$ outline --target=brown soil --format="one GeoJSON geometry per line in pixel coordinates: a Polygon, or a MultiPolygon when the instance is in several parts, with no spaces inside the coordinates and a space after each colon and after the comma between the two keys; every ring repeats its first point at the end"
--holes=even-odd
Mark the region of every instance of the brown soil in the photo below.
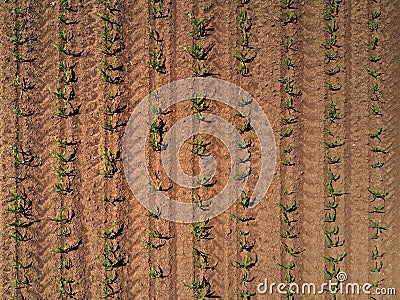
{"type": "MultiPolygon", "coordinates": [[[[2,34],[0,46],[0,160],[2,175],[0,220],[3,227],[0,236],[0,299],[100,299],[105,295],[101,283],[113,278],[105,287],[117,299],[192,299],[193,293],[185,284],[192,285],[195,278],[206,278],[213,296],[223,299],[236,299],[245,290],[254,295],[249,299],[282,299],[279,295],[257,294],[257,285],[268,278],[268,282],[285,282],[285,270],[278,265],[295,264],[291,274],[295,281],[320,283],[326,280],[325,269],[331,270],[331,264],[324,257],[346,255],[337,266],[348,275],[349,281],[361,283],[383,280],[379,287],[400,289],[399,223],[400,167],[397,156],[400,150],[399,96],[400,48],[396,41],[400,33],[396,12],[400,11],[400,1],[340,1],[337,17],[338,59],[326,65],[322,41],[327,39],[327,23],[322,16],[326,1],[294,1],[296,21],[282,27],[278,19],[284,10],[279,7],[279,1],[251,0],[242,6],[238,0],[163,1],[164,17],[154,19],[149,14],[152,1],[111,1],[113,27],[116,37],[113,56],[104,56],[100,50],[105,23],[97,14],[106,12],[104,4],[97,0],[70,0],[68,11],[57,1],[10,0],[2,2],[0,12],[2,34]],[[265,111],[275,133],[278,157],[275,176],[266,196],[257,207],[245,210],[237,203],[224,213],[206,223],[208,238],[195,240],[189,225],[152,218],[133,196],[124,175],[121,156],[124,127],[138,102],[161,86],[176,80],[191,77],[195,62],[183,48],[193,44],[187,13],[205,17],[207,25],[206,45],[211,48],[204,63],[212,67],[210,76],[234,83],[249,92],[265,111]],[[65,119],[54,115],[56,99],[52,92],[60,85],[58,65],[65,59],[73,67],[74,77],[65,91],[75,91],[71,105],[78,111],[65,119]],[[242,7],[250,17],[249,44],[252,61],[248,63],[249,76],[238,75],[235,51],[240,48],[237,20],[242,7]],[[10,192],[26,193],[26,227],[6,226],[16,220],[10,210],[10,192]],[[340,176],[333,185],[344,194],[337,197],[336,220],[332,223],[324,222],[329,197],[327,186],[329,169],[340,176]],[[278,78],[290,76],[301,95],[293,97],[295,110],[285,109],[286,93],[278,78]],[[101,128],[110,118],[102,112],[110,90],[117,94],[114,105],[122,109],[113,115],[112,132],[101,128]],[[157,46],[163,51],[165,73],[158,73],[148,67],[149,53],[157,46]],[[115,170],[111,177],[104,178],[101,147],[107,147],[115,156],[115,170]],[[106,83],[96,70],[105,58],[116,62],[112,74],[118,81],[106,83]],[[62,151],[53,136],[68,137],[67,155],[74,154],[72,162],[60,164],[53,155],[62,151]],[[67,47],[74,55],[62,54],[54,46],[63,27],[72,34],[67,47]],[[70,168],[72,176],[62,178],[70,189],[60,194],[55,192],[59,179],[52,167],[70,168]],[[296,200],[296,209],[287,215],[296,220],[290,228],[282,222],[281,211],[276,203],[289,204],[296,200]],[[340,156],[339,164],[329,165],[325,160],[326,140],[339,139],[343,145],[329,150],[331,155],[340,156]],[[338,238],[345,243],[339,247],[327,248],[323,230],[330,230],[339,228],[338,238]],[[289,52],[294,65],[288,69],[284,66],[285,52],[281,44],[287,35],[293,38],[293,45],[289,52]],[[296,116],[292,134],[284,139],[280,134],[289,128],[281,122],[281,114],[296,116]],[[200,269],[192,252],[193,248],[207,253],[210,268],[200,269]],[[22,21],[23,42],[17,45],[9,40],[19,17],[22,21]],[[108,246],[112,251],[117,265],[106,270],[100,262],[108,246]],[[368,30],[371,14],[378,6],[382,10],[377,31],[368,30]],[[13,161],[11,146],[16,146],[31,161],[18,165],[13,161]],[[331,124],[326,118],[331,98],[335,101],[340,117],[331,124]],[[245,272],[232,266],[248,255],[254,264],[245,272]],[[238,231],[246,232],[251,248],[240,252],[238,231]],[[377,239],[372,239],[371,219],[386,227],[377,239]],[[375,82],[379,83],[381,101],[374,102],[370,99],[375,82]],[[372,203],[368,188],[388,194],[372,203]],[[148,25],[157,31],[162,41],[156,42],[148,38],[148,25]],[[163,278],[150,279],[149,267],[163,270],[163,278]],[[98,237],[113,226],[116,233],[112,240],[98,237]],[[377,80],[368,74],[367,67],[383,69],[377,80]],[[385,255],[374,262],[370,258],[375,246],[385,255]],[[148,229],[161,232],[167,239],[157,239],[149,237],[148,229]],[[301,252],[292,257],[283,250],[282,243],[301,252]],[[300,233],[294,239],[283,238],[281,232],[288,230],[300,233]],[[337,64],[341,71],[331,77],[324,70],[337,64]],[[329,90],[326,81],[341,83],[339,91],[329,90]],[[379,36],[377,50],[370,49],[374,32],[379,36]],[[63,208],[68,219],[60,223],[50,220],[59,217],[63,208]],[[16,241],[9,236],[14,229],[21,233],[22,240],[16,241]],[[27,116],[18,116],[12,109],[26,109],[31,113],[27,116]],[[384,213],[370,213],[372,207],[384,204],[384,213]],[[162,245],[158,250],[144,248],[144,242],[162,245]],[[386,153],[376,153],[369,150],[374,146],[386,147],[386,153]],[[13,59],[12,53],[23,53],[25,60],[21,62],[13,59]],[[241,274],[249,274],[250,283],[240,284],[241,274]],[[26,89],[15,86],[17,76],[26,83],[26,89]],[[383,127],[379,140],[368,135],[383,127]],[[238,222],[231,215],[249,217],[250,221],[238,222]],[[67,253],[55,253],[58,246],[69,246],[67,253]],[[68,279],[73,280],[63,285],[66,293],[63,297],[59,282],[68,279]],[[381,55],[379,62],[370,62],[369,57],[377,53],[381,55]],[[371,105],[379,106],[381,114],[372,115],[371,105]],[[67,25],[56,18],[64,12],[67,18],[67,25]],[[102,202],[106,195],[117,201],[112,204],[102,202]],[[292,166],[279,164],[290,155],[292,166]],[[380,169],[371,167],[377,160],[385,163],[380,169]],[[382,262],[382,269],[372,273],[376,263],[382,262]],[[288,155],[281,150],[289,145],[293,149],[288,155]],[[64,260],[70,267],[58,270],[64,260]],[[22,12],[16,15],[11,10],[22,7],[22,12]],[[65,235],[57,237],[62,227],[67,231],[65,235]],[[326,128],[335,133],[333,139],[326,128]]],[[[222,141],[207,135],[207,154],[213,155],[219,163],[213,185],[193,191],[176,185],[165,175],[159,153],[146,148],[148,169],[159,171],[158,178],[168,190],[162,192],[182,202],[190,202],[194,192],[206,200],[221,191],[229,176],[230,156],[222,141]]],[[[251,193],[260,173],[260,148],[253,129],[242,134],[251,140],[251,173],[245,190],[251,193]]],[[[240,127],[241,119],[232,108],[210,99],[207,112],[219,115],[236,127],[240,127]]],[[[199,172],[198,158],[192,154],[190,144],[185,142],[179,153],[180,163],[186,174],[195,175],[199,172]]],[[[162,116],[166,131],[176,122],[192,113],[190,101],[171,106],[171,112],[162,116]]],[[[294,299],[327,299],[328,295],[306,295],[294,299]]],[[[356,296],[339,295],[337,299],[356,299],[356,296]]],[[[376,299],[397,299],[396,296],[375,296],[376,299]]]]}

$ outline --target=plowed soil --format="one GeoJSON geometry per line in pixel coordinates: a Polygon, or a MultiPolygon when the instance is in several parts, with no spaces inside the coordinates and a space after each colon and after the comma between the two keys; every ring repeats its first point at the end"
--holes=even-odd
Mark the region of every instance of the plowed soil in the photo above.
{"type": "MultiPolygon", "coordinates": [[[[346,256],[335,266],[348,275],[348,282],[379,283],[379,287],[400,289],[399,217],[400,213],[400,164],[397,160],[400,149],[400,68],[399,23],[400,1],[341,0],[336,16],[337,58],[327,64],[322,42],[328,39],[327,26],[329,20],[324,20],[325,0],[292,1],[297,18],[283,27],[278,17],[286,10],[279,6],[280,1],[258,0],[241,1],[237,0],[163,0],[162,17],[154,18],[148,12],[153,8],[150,0],[111,0],[111,19],[115,40],[112,55],[104,55],[99,49],[104,38],[98,33],[106,29],[105,21],[98,15],[107,12],[104,2],[96,0],[70,0],[64,8],[61,1],[8,0],[0,3],[0,162],[1,170],[0,299],[103,299],[107,294],[116,299],[193,299],[192,285],[196,278],[207,281],[211,298],[236,299],[246,290],[250,295],[248,299],[285,299],[284,295],[259,293],[256,288],[267,279],[269,283],[287,282],[286,270],[280,266],[294,265],[290,273],[294,282],[322,283],[328,280],[326,270],[331,271],[332,265],[325,257],[346,256]],[[266,196],[256,207],[245,210],[236,203],[227,211],[206,223],[208,235],[206,239],[195,240],[189,225],[148,217],[148,211],[134,198],[125,178],[122,163],[122,144],[125,125],[138,102],[158,88],[176,80],[193,77],[194,60],[183,48],[192,46],[192,25],[187,13],[206,19],[206,36],[200,40],[210,49],[204,62],[211,68],[209,76],[228,81],[248,91],[263,108],[274,130],[278,157],[274,178],[266,196]],[[66,86],[67,95],[73,90],[71,105],[75,111],[64,119],[56,115],[56,89],[61,86],[59,66],[65,60],[73,69],[73,76],[66,86]],[[250,19],[248,76],[240,76],[235,51],[241,48],[237,20],[241,10],[245,10],[250,19]],[[338,192],[335,222],[326,222],[329,170],[340,176],[332,183],[338,192]],[[17,190],[27,211],[23,226],[11,225],[20,217],[10,211],[15,203],[10,200],[17,190]],[[100,125],[108,122],[110,116],[101,112],[111,91],[115,94],[115,107],[121,108],[112,117],[112,130],[104,130],[100,125]],[[163,52],[164,73],[156,72],[148,66],[149,54],[156,46],[163,52]],[[289,75],[297,95],[293,96],[294,109],[285,109],[287,94],[278,79],[289,75]],[[108,149],[115,155],[115,171],[109,178],[104,177],[102,149],[108,149]],[[112,62],[114,82],[106,83],[96,69],[102,67],[102,58],[112,62]],[[74,154],[70,162],[60,163],[55,156],[63,151],[54,136],[68,139],[66,156],[74,154]],[[62,193],[55,192],[60,179],[52,167],[70,169],[71,175],[62,177],[69,189],[62,193]],[[296,202],[296,208],[286,215],[295,222],[288,228],[277,203],[288,204],[296,202]],[[67,54],[57,50],[54,44],[62,42],[58,36],[65,28],[69,34],[67,54]],[[193,253],[193,248],[208,254],[209,268],[202,270],[193,253]],[[344,244],[329,249],[324,232],[336,229],[340,231],[330,237],[344,244]],[[339,117],[332,123],[326,119],[331,99],[335,102],[339,117]],[[370,31],[371,15],[379,7],[380,11],[378,30],[370,31]],[[108,246],[115,266],[107,268],[101,264],[108,246]],[[11,41],[19,19],[22,23],[22,42],[11,41]],[[238,243],[244,239],[237,232],[245,232],[251,247],[240,252],[238,243]],[[248,270],[233,267],[247,256],[252,259],[248,270]],[[379,82],[380,101],[371,101],[372,87],[379,82]],[[152,279],[148,274],[151,267],[162,270],[162,278],[152,279]],[[20,150],[18,158],[30,160],[18,165],[12,155],[13,146],[20,150]],[[157,31],[161,41],[149,40],[149,25],[157,31]],[[289,114],[295,117],[295,123],[284,125],[281,117],[289,114]],[[337,64],[341,70],[332,76],[327,75],[325,70],[337,64]],[[115,234],[111,239],[98,238],[113,226],[115,234]],[[373,222],[377,222],[384,227],[375,240],[373,222]],[[149,237],[148,230],[161,232],[165,238],[156,239],[149,237]],[[291,36],[293,44],[287,53],[281,44],[291,36]],[[325,154],[341,158],[336,164],[328,164],[325,154]],[[340,89],[332,92],[326,82],[340,83],[340,89]],[[381,74],[375,78],[368,73],[368,67],[374,70],[381,68],[381,74]],[[326,141],[339,140],[340,146],[327,148],[326,141]],[[376,260],[370,258],[375,248],[384,255],[376,260]],[[281,237],[285,230],[299,234],[293,238],[281,237]],[[251,219],[243,223],[231,217],[245,215],[251,219]],[[292,66],[288,68],[283,64],[287,54],[291,56],[292,66]],[[369,189],[386,194],[374,200],[369,189]],[[160,244],[159,249],[147,249],[143,243],[160,244]],[[379,41],[375,50],[370,45],[375,33],[379,41]],[[30,111],[26,117],[16,114],[15,109],[30,111]],[[383,153],[370,151],[375,145],[386,149],[383,153]],[[384,213],[372,213],[373,207],[383,206],[384,213]],[[283,245],[299,252],[289,256],[283,245]],[[371,62],[369,57],[379,53],[380,61],[371,62]],[[294,131],[286,138],[281,135],[290,127],[294,131]],[[66,219],[56,223],[61,211],[65,212],[66,219]],[[241,284],[242,274],[248,274],[249,282],[241,284]],[[374,139],[370,135],[380,128],[383,132],[374,139]],[[107,196],[116,201],[111,204],[101,200],[107,196]],[[58,17],[64,13],[68,21],[61,23],[58,17]],[[280,164],[290,156],[291,166],[280,164]],[[291,149],[289,155],[281,149],[289,145],[291,149]],[[12,56],[24,53],[20,62],[12,56]],[[384,164],[379,167],[370,167],[378,161],[384,164]],[[63,228],[65,235],[57,236],[63,228]]],[[[210,137],[208,150],[216,159],[223,158],[215,178],[218,184],[200,191],[205,199],[220,191],[227,177],[226,150],[221,142],[210,137]]],[[[191,104],[187,101],[171,107],[172,113],[161,116],[167,128],[191,113],[191,104]]],[[[188,147],[180,152],[181,167],[189,174],[198,174],[198,160],[188,147]]],[[[399,299],[394,295],[337,295],[337,299],[399,299]]],[[[149,169],[160,169],[160,153],[146,149],[149,169]]],[[[254,161],[248,187],[250,192],[256,178],[259,160],[257,144],[253,146],[254,161]]],[[[174,198],[190,199],[190,192],[175,187],[165,193],[174,198]]],[[[327,293],[321,295],[294,295],[294,299],[335,299],[327,293]]],[[[236,126],[240,124],[233,111],[225,110],[220,115],[236,126]]],[[[221,113],[221,105],[210,102],[210,113],[221,113]]]]}

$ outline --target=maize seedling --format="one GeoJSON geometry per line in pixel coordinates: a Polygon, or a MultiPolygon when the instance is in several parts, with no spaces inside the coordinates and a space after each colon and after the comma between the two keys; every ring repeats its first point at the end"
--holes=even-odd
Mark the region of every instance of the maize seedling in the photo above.
{"type": "Polygon", "coordinates": [[[280,133],[280,136],[283,138],[288,137],[292,134],[293,130],[290,128],[289,128],[284,132],[280,133]]]}
{"type": "Polygon", "coordinates": [[[105,268],[106,271],[109,271],[119,266],[122,262],[122,260],[116,257],[115,253],[111,248],[110,244],[106,243],[105,247],[101,256],[99,255],[96,256],[101,265],[105,268]]]}
{"type": "Polygon", "coordinates": [[[373,152],[387,153],[386,148],[384,148],[377,146],[373,146],[371,150],[373,152]]]}
{"type": "Polygon", "coordinates": [[[289,212],[287,213],[293,212],[297,209],[296,202],[294,199],[291,204],[287,205],[284,205],[280,203],[276,203],[278,207],[283,211],[281,212],[289,212]]]}
{"type": "Polygon", "coordinates": [[[197,265],[195,266],[201,270],[209,269],[211,268],[208,261],[208,254],[199,250],[195,248],[192,249],[192,254],[195,256],[197,265]]]}
{"type": "Polygon", "coordinates": [[[241,262],[236,262],[234,263],[230,262],[231,265],[236,268],[239,269],[247,270],[251,268],[255,263],[252,263],[251,261],[251,257],[248,255],[244,256],[241,262]]]}
{"type": "Polygon", "coordinates": [[[206,139],[205,137],[199,137],[193,142],[187,142],[191,145],[192,145],[191,153],[199,157],[203,156],[206,150],[206,148],[207,144],[203,143],[207,140],[206,139]]]}
{"type": "Polygon", "coordinates": [[[160,37],[158,32],[154,29],[153,29],[151,25],[148,25],[148,32],[149,40],[154,40],[156,42],[162,42],[162,39],[160,37]]]}
{"type": "Polygon", "coordinates": [[[203,64],[201,64],[200,60],[197,59],[196,61],[196,65],[195,66],[192,70],[193,71],[193,75],[197,77],[203,77],[209,74],[209,72],[212,68],[210,66],[206,66],[203,62],[203,64]]]}
{"type": "Polygon", "coordinates": [[[242,172],[238,174],[233,177],[236,180],[242,180],[249,176],[251,173],[251,168],[247,166],[242,172]]]}
{"type": "Polygon", "coordinates": [[[204,239],[208,237],[208,233],[206,231],[206,225],[203,221],[202,223],[198,223],[190,225],[190,229],[192,233],[197,240],[204,239]]]}
{"type": "Polygon", "coordinates": [[[148,63],[151,68],[157,72],[162,73],[164,73],[164,63],[161,50],[157,47],[150,53],[150,59],[149,57],[148,63]]]}
{"type": "Polygon", "coordinates": [[[293,223],[297,222],[297,220],[295,219],[290,219],[287,214],[287,212],[283,211],[280,214],[281,220],[282,222],[290,227],[292,224],[293,223]]]}
{"type": "Polygon", "coordinates": [[[153,17],[154,19],[163,17],[162,6],[162,1],[152,1],[151,3],[150,1],[149,14],[149,15],[153,17]]]}
{"type": "Polygon", "coordinates": [[[337,65],[334,67],[325,69],[324,71],[327,75],[332,76],[336,74],[340,71],[340,67],[337,65]]]}
{"type": "Polygon", "coordinates": [[[381,115],[381,110],[378,108],[377,108],[374,104],[370,106],[370,110],[371,109],[373,114],[376,115],[381,115]]]}
{"type": "Polygon", "coordinates": [[[281,237],[287,239],[292,239],[298,237],[299,233],[300,232],[292,233],[291,233],[287,230],[282,230],[281,237]]]}
{"type": "Polygon", "coordinates": [[[294,0],[284,0],[279,3],[280,8],[284,9],[288,9],[292,8],[293,3],[294,5],[294,0]]]}
{"type": "Polygon", "coordinates": [[[370,56],[369,59],[371,62],[377,62],[381,59],[381,55],[379,54],[374,54],[370,56]]]}
{"type": "Polygon", "coordinates": [[[187,48],[188,47],[183,47],[184,51],[185,51],[190,54],[193,58],[197,60],[202,60],[206,58],[207,52],[205,48],[204,47],[205,43],[204,41],[202,42],[194,42],[192,46],[193,47],[187,48]]]}
{"type": "Polygon", "coordinates": [[[370,138],[375,138],[380,139],[380,136],[383,130],[382,126],[381,128],[380,126],[376,131],[369,134],[370,138]]]}
{"type": "Polygon", "coordinates": [[[329,156],[331,155],[327,152],[329,151],[325,151],[325,158],[329,165],[330,164],[334,164],[339,163],[340,159],[338,156],[329,156]]]}
{"type": "Polygon", "coordinates": [[[249,207],[250,201],[250,197],[246,192],[242,191],[241,194],[239,201],[239,205],[245,209],[249,207]]]}
{"type": "Polygon", "coordinates": [[[189,13],[188,12],[188,16],[194,28],[193,29],[190,33],[194,39],[199,39],[200,37],[204,37],[206,32],[205,17],[196,18],[195,16],[189,13]]]}
{"type": "Polygon", "coordinates": [[[331,223],[335,222],[336,220],[336,209],[332,209],[332,213],[329,213],[325,214],[325,217],[324,222],[331,223]]]}
{"type": "Polygon", "coordinates": [[[375,78],[375,79],[381,75],[382,75],[382,68],[374,69],[373,69],[369,67],[367,67],[368,74],[375,78]]]}
{"type": "Polygon", "coordinates": [[[373,251],[372,249],[371,260],[377,260],[378,258],[382,258],[384,255],[384,253],[379,253],[377,246],[375,244],[373,251]]]}
{"type": "Polygon", "coordinates": [[[184,282],[184,286],[189,288],[193,293],[194,299],[198,300],[202,300],[209,299],[214,295],[210,291],[210,284],[206,281],[204,277],[203,277],[201,281],[197,278],[195,278],[192,284],[193,285],[189,285],[185,283],[184,282]]]}
{"type": "Polygon", "coordinates": [[[240,127],[236,127],[237,130],[242,134],[247,131],[251,129],[250,120],[249,116],[245,115],[246,114],[237,113],[236,115],[243,119],[243,121],[240,127]]]}
{"type": "Polygon", "coordinates": [[[324,231],[324,236],[327,243],[327,248],[333,248],[340,247],[344,245],[344,242],[340,242],[340,240],[339,238],[333,239],[332,238],[330,234],[328,232],[324,231]]]}
{"type": "Polygon", "coordinates": [[[379,262],[375,262],[375,267],[370,270],[371,273],[380,272],[383,266],[383,262],[381,261],[379,262]]]}
{"type": "Polygon", "coordinates": [[[195,182],[199,188],[200,187],[210,185],[210,184],[209,180],[210,182],[211,177],[205,177],[201,178],[197,176],[195,176],[195,182]]]}
{"type": "Polygon", "coordinates": [[[324,256],[324,259],[329,262],[333,264],[337,264],[343,260],[346,256],[348,254],[344,253],[343,254],[336,258],[334,258],[330,256],[324,256]]]}
{"type": "Polygon", "coordinates": [[[379,39],[377,34],[375,33],[374,32],[373,38],[371,44],[371,46],[372,50],[376,50],[376,49],[378,46],[379,39]]]}
{"type": "Polygon", "coordinates": [[[371,167],[374,168],[381,168],[384,164],[384,162],[382,161],[376,161],[378,162],[371,163],[371,167]]]}
{"type": "Polygon", "coordinates": [[[374,233],[371,238],[372,239],[378,239],[380,233],[381,235],[384,229],[385,231],[386,229],[386,227],[381,225],[377,222],[374,220],[370,219],[371,223],[372,223],[371,228],[376,230],[374,232],[374,233]]]}
{"type": "Polygon", "coordinates": [[[375,206],[375,204],[373,209],[368,211],[370,213],[385,213],[385,206],[383,205],[379,206],[375,206]]]}
{"type": "Polygon", "coordinates": [[[324,272],[325,274],[329,280],[336,280],[336,278],[340,270],[340,268],[338,268],[336,264],[332,264],[331,267],[331,271],[329,271],[326,267],[324,272]]]}
{"type": "Polygon", "coordinates": [[[377,199],[385,199],[385,198],[388,194],[388,192],[378,192],[369,187],[368,186],[368,191],[372,194],[373,198],[372,198],[371,202],[375,201],[377,199]]]}
{"type": "Polygon", "coordinates": [[[104,173],[100,174],[103,176],[107,178],[112,177],[116,171],[116,169],[115,162],[116,164],[115,156],[111,151],[109,147],[106,147],[100,146],[100,148],[103,164],[103,169],[104,173]]]}
{"type": "Polygon", "coordinates": [[[115,232],[114,230],[115,224],[115,222],[114,222],[109,230],[105,230],[101,229],[101,235],[98,236],[98,238],[105,239],[113,239],[117,236],[119,231],[115,232]]]}
{"type": "Polygon", "coordinates": [[[158,265],[157,270],[155,268],[151,267],[150,266],[149,275],[151,279],[163,278],[163,272],[162,270],[158,265]]]}
{"type": "Polygon", "coordinates": [[[278,19],[282,24],[284,26],[288,24],[296,21],[297,20],[297,16],[294,10],[290,10],[290,11],[283,12],[278,18],[278,19]]]}
{"type": "Polygon", "coordinates": [[[252,217],[248,217],[245,215],[241,216],[237,216],[233,214],[230,214],[231,218],[239,222],[246,222],[250,221],[255,219],[252,217]]]}
{"type": "Polygon", "coordinates": [[[249,299],[253,296],[255,296],[255,293],[249,293],[248,290],[244,290],[237,296],[241,299],[245,299],[245,300],[249,299]]]}
{"type": "Polygon", "coordinates": [[[245,284],[250,282],[254,279],[249,279],[248,274],[249,273],[245,272],[243,273],[242,273],[240,281],[240,285],[245,285],[245,284]]]}
{"type": "Polygon", "coordinates": [[[302,252],[304,251],[302,250],[296,250],[292,248],[291,248],[286,244],[282,242],[281,241],[281,245],[283,249],[283,250],[291,256],[296,256],[302,252]]]}
{"type": "Polygon", "coordinates": [[[325,59],[325,63],[327,64],[334,60],[337,60],[338,59],[338,55],[337,51],[333,50],[330,51],[326,50],[325,52],[324,50],[325,59]]]}

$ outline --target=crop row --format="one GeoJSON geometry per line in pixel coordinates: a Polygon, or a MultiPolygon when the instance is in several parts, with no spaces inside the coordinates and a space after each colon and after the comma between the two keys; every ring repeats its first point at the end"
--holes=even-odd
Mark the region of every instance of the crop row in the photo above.
{"type": "MultiPolygon", "coordinates": [[[[373,245],[371,251],[371,266],[369,272],[378,276],[374,280],[373,286],[378,288],[383,280],[382,273],[384,271],[382,258],[385,254],[379,250],[380,246],[379,240],[383,231],[387,230],[387,226],[383,224],[386,202],[387,192],[381,186],[378,191],[371,187],[368,187],[368,193],[370,196],[369,202],[371,207],[368,212],[371,216],[370,221],[370,226],[372,231],[371,238],[373,245]]],[[[371,91],[369,108],[372,116],[378,119],[381,124],[383,114],[382,109],[383,98],[380,85],[381,83],[379,79],[383,72],[380,66],[381,56],[379,53],[380,43],[378,34],[380,26],[381,10],[379,3],[369,14],[368,27],[372,35],[370,46],[369,66],[366,71],[371,76],[373,83],[371,87],[371,91]]],[[[382,145],[382,134],[384,131],[383,125],[378,125],[378,127],[369,133],[369,137],[373,144],[372,149],[373,154],[370,158],[370,165],[374,173],[379,173],[384,165],[384,157],[387,151],[382,145]]],[[[370,300],[375,300],[375,297],[370,296],[370,300]]],[[[370,182],[374,185],[377,183],[370,182]]]]}

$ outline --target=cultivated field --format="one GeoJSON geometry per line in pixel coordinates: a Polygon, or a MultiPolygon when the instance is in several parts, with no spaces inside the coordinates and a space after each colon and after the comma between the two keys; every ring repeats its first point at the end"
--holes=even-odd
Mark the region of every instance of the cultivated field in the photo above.
{"type": "MultiPolygon", "coordinates": [[[[0,3],[1,36],[0,53],[0,112],[1,212],[0,299],[211,299],[398,299],[397,295],[377,295],[378,288],[384,293],[400,292],[399,213],[400,183],[398,155],[400,148],[399,21],[400,1],[374,0],[224,0],[146,0],[67,0],[51,1],[5,0],[0,3]],[[227,211],[215,218],[191,224],[168,221],[159,217],[157,209],[148,212],[132,194],[124,172],[122,147],[125,128],[132,113],[141,100],[165,84],[191,77],[217,78],[234,84],[249,92],[265,112],[274,132],[277,154],[275,174],[266,196],[256,207],[250,209],[252,190],[260,178],[262,150],[250,115],[243,114],[216,100],[193,96],[162,111],[155,105],[148,105],[153,118],[147,125],[146,164],[153,179],[142,188],[150,194],[160,193],[197,207],[221,191],[229,178],[230,156],[224,142],[211,135],[201,134],[190,137],[179,150],[179,168],[196,179],[197,188],[183,188],[168,178],[161,162],[164,135],[181,119],[194,114],[200,123],[204,114],[215,114],[231,123],[245,142],[239,145],[247,154],[238,163],[248,161],[250,166],[234,176],[236,180],[248,180],[242,194],[227,211]],[[342,280],[344,275],[350,283],[371,283],[374,294],[349,295],[326,292],[316,295],[279,294],[275,285],[273,294],[263,292],[265,279],[287,291],[290,283],[314,283],[319,287],[324,282],[342,280]],[[199,160],[211,154],[217,163],[215,177],[199,178],[199,160]]],[[[238,99],[244,107],[249,99],[238,99]]]]}

